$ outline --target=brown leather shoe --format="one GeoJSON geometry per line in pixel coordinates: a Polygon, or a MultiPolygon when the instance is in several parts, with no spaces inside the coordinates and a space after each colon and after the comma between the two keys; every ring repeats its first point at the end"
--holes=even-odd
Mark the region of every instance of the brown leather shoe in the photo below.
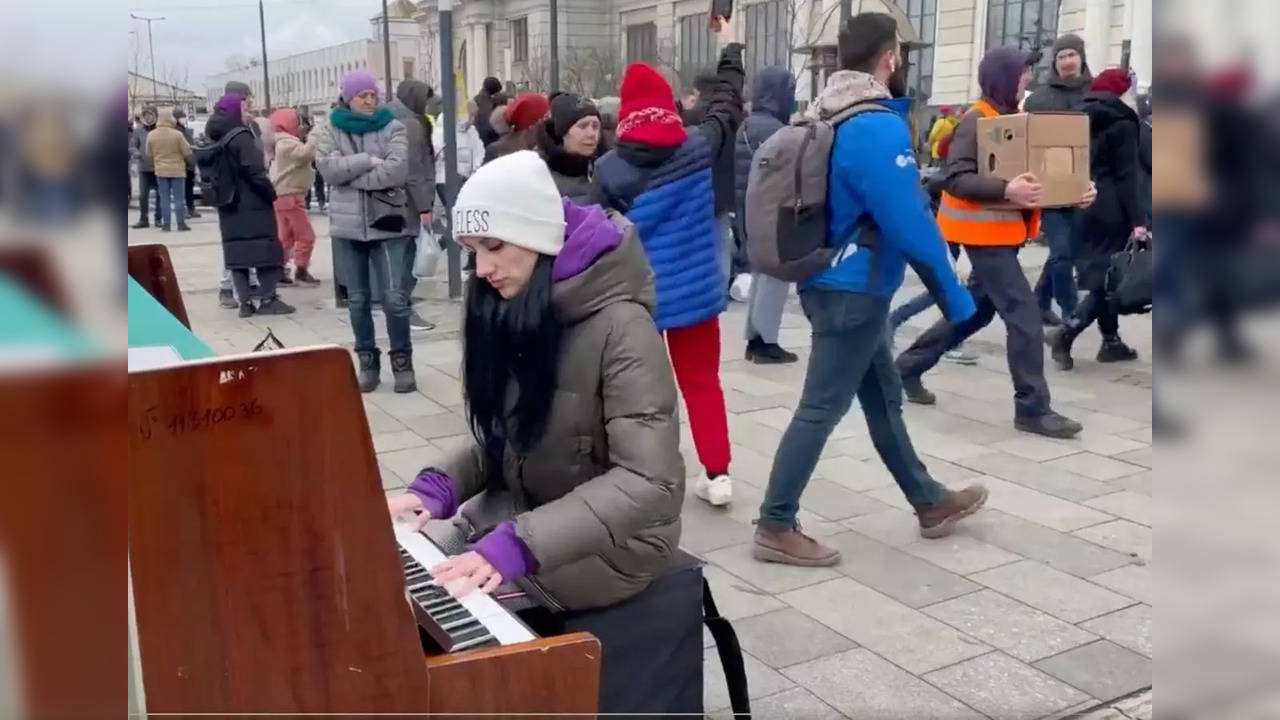
{"type": "Polygon", "coordinates": [[[980,485],[973,485],[959,491],[949,491],[945,499],[936,507],[918,514],[921,536],[928,539],[936,539],[950,535],[958,521],[974,513],[983,506],[988,496],[986,488],[980,485]]]}
{"type": "Polygon", "coordinates": [[[825,546],[802,532],[797,528],[777,531],[758,524],[755,532],[752,553],[754,558],[761,561],[812,567],[834,565],[840,561],[840,553],[837,549],[825,546]]]}

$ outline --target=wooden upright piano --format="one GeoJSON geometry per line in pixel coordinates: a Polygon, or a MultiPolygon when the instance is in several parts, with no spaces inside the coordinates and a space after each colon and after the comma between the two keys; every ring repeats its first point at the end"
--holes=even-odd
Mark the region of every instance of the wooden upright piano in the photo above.
{"type": "Polygon", "coordinates": [[[128,380],[129,546],[131,645],[139,704],[148,713],[386,713],[595,714],[598,704],[600,644],[591,634],[579,633],[501,645],[496,641],[449,653],[431,650],[417,624],[406,582],[407,562],[398,548],[349,354],[337,346],[205,359],[130,371],[128,380]]]}

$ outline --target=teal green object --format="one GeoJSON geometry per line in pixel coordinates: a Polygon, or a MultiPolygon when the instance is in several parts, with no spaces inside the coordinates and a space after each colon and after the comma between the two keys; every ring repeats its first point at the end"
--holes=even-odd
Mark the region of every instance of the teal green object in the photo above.
{"type": "Polygon", "coordinates": [[[171,346],[185,360],[213,357],[215,353],[170,313],[149,293],[130,276],[128,283],[128,347],[171,346]]]}
{"type": "Polygon", "coordinates": [[[331,111],[330,122],[341,131],[356,134],[366,134],[380,130],[390,123],[395,117],[389,108],[379,107],[370,115],[357,113],[347,108],[339,107],[331,111]]]}
{"type": "Polygon", "coordinates": [[[9,278],[0,276],[0,335],[0,356],[42,358],[52,360],[87,360],[100,356],[100,351],[89,339],[56,313],[9,278]]]}

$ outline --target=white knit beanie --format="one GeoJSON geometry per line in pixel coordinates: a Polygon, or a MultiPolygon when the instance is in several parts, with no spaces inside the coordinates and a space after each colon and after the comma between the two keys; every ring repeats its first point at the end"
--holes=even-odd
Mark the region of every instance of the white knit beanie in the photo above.
{"type": "Polygon", "coordinates": [[[481,237],[492,238],[550,256],[556,256],[563,246],[566,223],[561,198],[548,167],[535,151],[524,150],[500,157],[482,166],[462,185],[453,208],[453,232],[455,237],[481,237]]]}

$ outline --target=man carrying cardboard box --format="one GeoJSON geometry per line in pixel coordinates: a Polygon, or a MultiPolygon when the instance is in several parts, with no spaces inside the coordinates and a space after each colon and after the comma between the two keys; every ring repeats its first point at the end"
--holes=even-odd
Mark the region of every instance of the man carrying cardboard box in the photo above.
{"type": "MultiPolygon", "coordinates": [[[[1053,411],[1044,372],[1043,330],[1037,302],[1017,258],[1020,247],[1039,232],[1042,185],[1031,172],[1008,180],[980,175],[978,160],[978,119],[1017,113],[1017,103],[1030,81],[1032,69],[1027,53],[1013,48],[997,48],[988,52],[979,65],[979,80],[983,97],[964,115],[954,133],[945,174],[945,188],[938,216],[939,227],[946,241],[964,246],[973,267],[967,282],[979,309],[973,317],[954,325],[942,319],[923,334],[895,361],[908,400],[920,404],[933,404],[937,398],[922,385],[921,376],[936,365],[941,356],[989,324],[998,313],[1007,327],[1007,354],[1015,392],[1015,427],[1022,431],[1058,438],[1072,438],[1082,430],[1082,425],[1053,411]]],[[[1080,202],[1090,204],[1095,193],[1091,187],[1080,202]]]]}

